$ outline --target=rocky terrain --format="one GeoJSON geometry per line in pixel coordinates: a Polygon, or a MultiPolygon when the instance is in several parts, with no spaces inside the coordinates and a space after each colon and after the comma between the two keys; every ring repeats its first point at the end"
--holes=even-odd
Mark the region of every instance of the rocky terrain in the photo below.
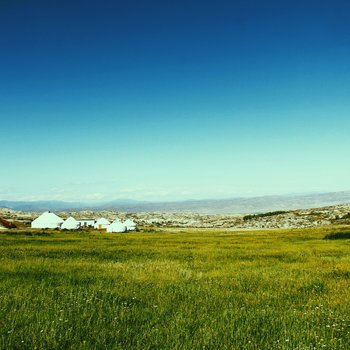
{"type": "MultiPolygon", "coordinates": [[[[246,215],[238,214],[211,214],[189,213],[173,213],[151,212],[125,213],[113,211],[93,211],[89,210],[72,212],[62,211],[56,213],[63,218],[72,216],[77,219],[92,218],[96,219],[102,217],[112,220],[117,218],[124,220],[131,217],[139,226],[148,227],[179,227],[210,228],[244,229],[283,228],[299,228],[337,224],[350,224],[350,204],[342,204],[317,208],[270,212],[246,215]]],[[[17,211],[5,208],[0,209],[0,217],[15,223],[19,227],[28,227],[31,221],[41,214],[38,212],[33,212],[17,211]]]]}

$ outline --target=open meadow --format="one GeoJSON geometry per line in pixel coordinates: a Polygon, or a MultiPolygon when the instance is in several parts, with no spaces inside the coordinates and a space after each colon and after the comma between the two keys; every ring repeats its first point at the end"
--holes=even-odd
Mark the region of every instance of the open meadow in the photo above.
{"type": "Polygon", "coordinates": [[[299,349],[350,349],[350,227],[325,227],[312,229],[261,231],[180,230],[138,232],[123,234],[113,234],[96,232],[18,231],[0,232],[0,349],[260,349],[299,349]]]}

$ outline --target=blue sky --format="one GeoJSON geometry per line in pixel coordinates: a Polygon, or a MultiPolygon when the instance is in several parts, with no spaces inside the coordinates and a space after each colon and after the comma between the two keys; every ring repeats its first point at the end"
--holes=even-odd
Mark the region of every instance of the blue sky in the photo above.
{"type": "Polygon", "coordinates": [[[347,1],[253,1],[146,1],[5,1],[0,3],[0,116],[1,120],[0,153],[2,161],[0,176],[0,199],[106,200],[124,198],[143,200],[173,200],[349,190],[350,165],[348,161],[350,120],[350,6],[347,1]]]}

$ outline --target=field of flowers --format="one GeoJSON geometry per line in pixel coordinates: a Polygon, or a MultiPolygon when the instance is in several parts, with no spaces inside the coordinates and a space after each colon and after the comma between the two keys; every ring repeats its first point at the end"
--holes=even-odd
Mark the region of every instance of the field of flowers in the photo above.
{"type": "Polygon", "coordinates": [[[296,349],[350,350],[350,250],[349,227],[328,228],[264,231],[226,231],[214,230],[156,231],[116,234],[92,232],[14,231],[0,233],[0,349],[248,349],[296,349]]]}

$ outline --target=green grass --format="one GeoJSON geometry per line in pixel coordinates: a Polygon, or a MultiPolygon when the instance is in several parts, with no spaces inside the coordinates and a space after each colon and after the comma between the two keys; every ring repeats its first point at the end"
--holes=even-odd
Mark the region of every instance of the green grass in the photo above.
{"type": "Polygon", "coordinates": [[[54,231],[35,232],[15,231],[0,234],[0,349],[260,349],[343,349],[350,350],[350,239],[328,240],[324,236],[350,231],[348,227],[310,229],[240,232],[198,230],[115,234],[88,232],[66,233],[54,231]]]}

